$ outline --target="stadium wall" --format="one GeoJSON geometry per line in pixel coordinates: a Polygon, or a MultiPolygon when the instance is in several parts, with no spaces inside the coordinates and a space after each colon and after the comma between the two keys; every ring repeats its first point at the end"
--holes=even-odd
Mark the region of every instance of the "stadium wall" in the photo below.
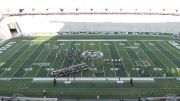
{"type": "Polygon", "coordinates": [[[3,23],[3,19],[0,23],[0,39],[6,39],[11,38],[11,34],[6,23],[4,21],[3,23]]]}

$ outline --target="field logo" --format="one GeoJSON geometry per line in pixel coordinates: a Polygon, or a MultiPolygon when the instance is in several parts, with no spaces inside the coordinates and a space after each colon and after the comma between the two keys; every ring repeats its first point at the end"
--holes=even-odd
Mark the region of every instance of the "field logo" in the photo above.
{"type": "Polygon", "coordinates": [[[96,58],[101,58],[103,55],[103,53],[99,51],[93,50],[90,50],[86,51],[82,53],[82,57],[87,58],[93,59],[96,58]]]}

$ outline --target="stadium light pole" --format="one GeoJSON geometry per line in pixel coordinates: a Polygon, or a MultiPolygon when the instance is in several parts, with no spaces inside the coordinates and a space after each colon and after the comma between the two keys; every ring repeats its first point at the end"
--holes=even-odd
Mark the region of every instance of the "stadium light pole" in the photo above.
{"type": "Polygon", "coordinates": [[[60,11],[63,12],[65,10],[61,8],[60,7],[60,11]]]}
{"type": "Polygon", "coordinates": [[[76,8],[76,12],[77,11],[80,9],[76,8]]]}
{"type": "Polygon", "coordinates": [[[93,11],[92,7],[90,10],[93,11]]]}
{"type": "Polygon", "coordinates": [[[35,16],[34,15],[35,8],[32,8],[33,15],[31,16],[35,16]]]}
{"type": "MultiPolygon", "coordinates": [[[[79,12],[77,11],[80,9],[76,8],[76,12],[79,12]]],[[[77,15],[79,13],[75,14],[77,15]]]]}
{"type": "Polygon", "coordinates": [[[47,14],[48,17],[48,12],[49,8],[46,8],[47,14]]]}
{"type": "Polygon", "coordinates": [[[33,13],[35,10],[35,8],[32,8],[33,13]]]}
{"type": "MultiPolygon", "coordinates": [[[[90,11],[92,12],[93,10],[91,7],[90,11]]],[[[92,14],[92,13],[91,12],[91,14],[92,14]]]]}

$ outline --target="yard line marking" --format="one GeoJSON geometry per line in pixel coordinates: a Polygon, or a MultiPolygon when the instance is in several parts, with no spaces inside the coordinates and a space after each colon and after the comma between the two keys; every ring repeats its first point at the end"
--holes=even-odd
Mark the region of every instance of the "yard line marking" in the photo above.
{"type": "MultiPolygon", "coordinates": [[[[180,60],[180,57],[177,57],[174,53],[173,55],[169,48],[166,47],[158,42],[159,44],[160,46],[161,44],[161,48],[162,47],[168,51],[172,56],[176,57],[177,60],[180,60]]],[[[172,47],[170,46],[164,41],[163,40],[163,44],[165,44],[169,47],[172,47]]],[[[177,50],[173,49],[171,49],[175,51],[177,50]]],[[[176,52],[179,53],[180,55],[180,52],[176,52]]]]}
{"type": "Polygon", "coordinates": [[[56,40],[59,41],[87,41],[85,42],[89,41],[91,42],[94,41],[127,41],[127,39],[69,39],[65,40],[56,40]]]}
{"type": "MultiPolygon", "coordinates": [[[[62,49],[64,49],[65,48],[65,44],[63,41],[62,43],[63,45],[64,44],[63,46],[62,44],[60,48],[59,51],[60,55],[60,59],[58,61],[58,67],[56,67],[57,70],[59,67],[60,62],[61,64],[61,59],[63,58],[61,52],[62,54],[62,49]]],[[[56,64],[56,66],[57,66],[57,65],[56,64]]],[[[61,44],[61,43],[60,43],[60,44],[61,44]]]]}
{"type": "MultiPolygon", "coordinates": [[[[52,47],[46,56],[43,62],[44,63],[53,49],[52,47]]],[[[37,76],[42,67],[41,65],[40,68],[39,68],[34,76],[35,78],[37,76]]],[[[53,44],[54,46],[57,42],[53,44]]]]}
{"type": "MultiPolygon", "coordinates": [[[[114,44],[114,40],[113,43],[118,54],[118,57],[121,58],[120,55],[120,54],[115,43],[114,44]]],[[[128,75],[127,70],[128,69],[125,69],[123,62],[122,60],[122,64],[127,76],[128,76],[127,73],[128,75]]],[[[130,73],[129,72],[129,74],[130,74],[130,73]]]]}
{"type": "MultiPolygon", "coordinates": [[[[141,47],[140,48],[139,46],[140,50],[142,50],[142,51],[146,56],[148,60],[152,63],[153,67],[157,67],[154,63],[150,58],[144,51],[141,47]]],[[[162,76],[164,75],[159,71],[154,71],[160,74],[162,76]]],[[[152,67],[151,69],[153,70],[152,67]]]]}
{"type": "MultiPolygon", "coordinates": [[[[137,59],[142,60],[139,56],[138,54],[134,54],[139,58],[137,59]]],[[[152,77],[152,74],[151,76],[150,72],[147,73],[152,77]]],[[[134,52],[136,51],[134,50],[133,50],[134,52]]],[[[137,42],[136,40],[135,42],[137,42]]]]}
{"type": "MultiPolygon", "coordinates": [[[[125,48],[123,46],[123,50],[124,50],[131,61],[131,62],[135,68],[135,65],[133,61],[129,55],[129,54],[125,48]]],[[[136,71],[138,75],[139,78],[140,76],[139,72],[136,71]]]]}
{"type": "MultiPolygon", "coordinates": [[[[68,52],[69,51],[67,51],[63,60],[63,62],[60,67],[60,69],[62,69],[66,58],[67,58],[68,52]]],[[[66,50],[69,50],[71,42],[70,42],[68,46],[68,49],[66,50]]]]}
{"type": "MultiPolygon", "coordinates": [[[[39,61],[37,60],[38,58],[42,52],[41,50],[40,54],[39,53],[37,57],[36,57],[34,62],[39,61]]],[[[27,70],[22,77],[24,77],[28,72],[27,70]]],[[[33,62],[30,66],[30,69],[33,65],[33,62]]],[[[44,46],[43,48],[45,48],[44,46]]]]}
{"type": "MultiPolygon", "coordinates": [[[[93,71],[92,77],[96,77],[93,71]]],[[[91,59],[93,65],[94,65],[94,61],[93,60],[95,59],[91,59]]],[[[91,49],[93,50],[93,46],[95,45],[91,45],[91,49]]],[[[93,41],[90,42],[93,43],[93,41]]],[[[93,66],[93,68],[94,68],[94,67],[93,66]]]]}
{"type": "MultiPolygon", "coordinates": [[[[164,67],[162,68],[166,67],[164,68],[167,69],[169,68],[165,65],[164,64],[157,56],[150,47],[146,47],[150,50],[151,50],[152,54],[154,54],[155,57],[156,55],[156,57],[161,63],[164,67]]],[[[171,74],[175,77],[175,76],[172,72],[171,74]]]]}
{"type": "MultiPolygon", "coordinates": [[[[75,60],[74,56],[73,59],[72,65],[76,65],[74,60],[75,60]]],[[[75,41],[76,42],[72,45],[75,45],[75,46],[76,51],[77,51],[77,47],[80,45],[76,45],[74,44],[77,42],[75,41]]],[[[70,75],[69,77],[71,77],[71,72],[70,75]]]]}
{"type": "MultiPolygon", "coordinates": [[[[101,58],[101,62],[103,67],[104,77],[106,76],[105,73],[105,71],[103,61],[102,56],[101,58]]],[[[102,49],[100,43],[101,42],[97,42],[99,43],[99,48],[101,52],[102,49]]]]}
{"type": "MultiPolygon", "coordinates": [[[[23,47],[18,47],[23,45],[22,44],[21,42],[17,42],[19,43],[15,43],[17,44],[15,45],[11,48],[8,50],[2,53],[4,54],[0,55],[0,58],[4,58],[4,56],[6,59],[7,60],[12,57],[8,56],[6,58],[5,55],[6,57],[6,55],[8,52],[16,50],[13,55],[12,53],[11,56],[12,56],[23,47]],[[20,45],[20,43],[21,43],[21,44],[20,45]]],[[[27,43],[27,42],[26,41],[26,43],[27,43]]]]}
{"type": "MultiPolygon", "coordinates": [[[[137,40],[133,40],[123,39],[62,39],[64,40],[59,39],[59,40],[56,41],[137,41],[137,40]]],[[[139,40],[140,41],[170,41],[168,40],[139,40]]]]}
{"type": "MultiPolygon", "coordinates": [[[[50,69],[51,69],[54,63],[57,58],[57,56],[56,56],[53,61],[50,67],[50,69]]],[[[47,78],[50,72],[49,70],[46,76],[47,78]]],[[[56,50],[60,50],[62,46],[61,46],[56,50]]],[[[56,52],[56,54],[57,54],[57,53],[56,52]]]]}
{"type": "MultiPolygon", "coordinates": [[[[30,46],[25,50],[24,50],[22,54],[16,59],[19,60],[19,58],[21,58],[26,52],[27,51],[31,48],[33,47],[31,46],[30,46]]],[[[12,78],[17,71],[18,71],[20,67],[16,69],[13,75],[12,75],[8,78],[12,78]]],[[[14,61],[12,64],[13,65],[18,61],[14,61]]],[[[26,60],[23,62],[24,63],[26,60]]],[[[23,65],[22,63],[21,66],[23,65]]]]}
{"type": "MultiPolygon", "coordinates": [[[[33,55],[34,51],[39,47],[37,45],[36,47],[32,52],[31,50],[31,54],[29,54],[27,59],[17,68],[13,75],[12,74],[10,78],[12,78],[19,70],[20,68],[21,70],[21,66],[28,60],[32,53],[33,55]]],[[[31,45],[31,47],[32,47],[32,46],[31,45]]]]}
{"type": "Polygon", "coordinates": [[[159,53],[165,57],[166,57],[166,58],[169,62],[169,64],[170,62],[172,66],[173,64],[176,68],[180,68],[176,66],[172,61],[172,60],[169,59],[166,55],[161,52],[162,51],[157,48],[158,47],[152,46],[153,47],[158,51],[159,51],[159,53]]]}
{"type": "MultiPolygon", "coordinates": [[[[85,51],[86,45],[85,46],[85,41],[83,41],[83,51],[85,51]]],[[[81,77],[83,77],[83,71],[81,71],[81,77]]],[[[84,57],[82,62],[86,61],[85,60],[84,57]]]]}
{"type": "MultiPolygon", "coordinates": [[[[17,48],[15,49],[16,50],[15,53],[13,55],[11,55],[11,57],[9,57],[7,61],[14,55],[17,53],[21,48],[17,48]],[[16,49],[17,49],[17,50],[16,49]]],[[[1,78],[4,75],[4,73],[6,73],[6,71],[5,71],[0,75],[1,78]]],[[[10,66],[11,67],[12,65],[14,65],[15,61],[10,66]]],[[[22,47],[24,47],[27,43],[25,44],[22,47]]]]}
{"type": "MultiPolygon", "coordinates": [[[[74,56],[73,59],[72,65],[76,65],[74,64],[75,60],[74,62],[74,56]]],[[[77,45],[75,45],[75,49],[77,50],[77,45]]],[[[76,42],[75,41],[75,43],[76,43],[76,42]]],[[[73,43],[73,45],[74,45],[74,44],[73,43]]]]}
{"type": "MultiPolygon", "coordinates": [[[[108,45],[105,46],[108,48],[108,52],[111,58],[112,60],[112,58],[108,45]]],[[[116,71],[114,69],[115,74],[116,78],[117,76],[116,71]]],[[[108,42],[107,40],[106,42],[108,42]]],[[[113,67],[114,68],[114,64],[113,67]]]]}

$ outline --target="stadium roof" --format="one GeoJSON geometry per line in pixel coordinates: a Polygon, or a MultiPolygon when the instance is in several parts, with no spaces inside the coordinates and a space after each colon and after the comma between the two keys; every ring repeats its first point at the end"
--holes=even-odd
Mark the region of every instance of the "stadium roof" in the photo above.
{"type": "Polygon", "coordinates": [[[165,9],[180,9],[180,5],[179,7],[180,1],[178,0],[1,0],[0,7],[1,8],[42,8],[46,7],[53,8],[67,8],[65,9],[72,8],[77,8],[82,9],[91,8],[96,9],[103,8],[111,8],[109,9],[118,8],[136,8],[147,9],[145,8],[152,9],[160,9],[164,8],[165,9]]]}

